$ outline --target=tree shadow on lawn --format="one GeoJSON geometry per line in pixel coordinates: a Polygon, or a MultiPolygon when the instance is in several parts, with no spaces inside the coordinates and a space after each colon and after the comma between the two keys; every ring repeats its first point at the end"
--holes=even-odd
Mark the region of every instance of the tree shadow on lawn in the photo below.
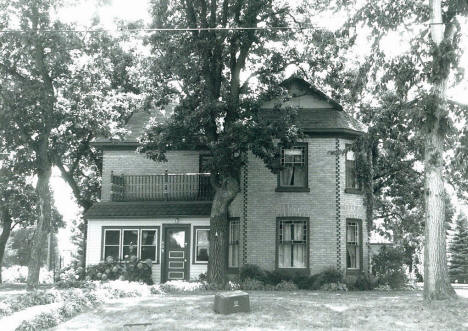
{"type": "Polygon", "coordinates": [[[289,292],[272,292],[250,291],[251,313],[242,313],[227,315],[220,315],[213,312],[214,294],[192,295],[164,295],[147,298],[134,298],[120,299],[87,313],[82,314],[56,328],[55,330],[122,330],[122,326],[127,323],[152,323],[150,330],[223,330],[257,328],[262,329],[286,329],[290,330],[323,329],[393,330],[397,329],[414,330],[428,329],[455,330],[468,328],[466,313],[468,309],[468,299],[461,298],[452,302],[440,302],[427,305],[423,303],[422,293],[418,291],[408,292],[309,292],[305,291],[289,292]]]}

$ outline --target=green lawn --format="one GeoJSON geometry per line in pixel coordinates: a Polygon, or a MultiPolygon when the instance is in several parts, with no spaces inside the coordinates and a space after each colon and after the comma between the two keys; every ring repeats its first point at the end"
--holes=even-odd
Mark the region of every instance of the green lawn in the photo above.
{"type": "Polygon", "coordinates": [[[151,323],[150,330],[231,330],[235,329],[264,330],[330,330],[468,330],[468,296],[466,292],[456,300],[448,302],[440,302],[424,305],[421,291],[405,292],[308,292],[304,291],[290,292],[274,292],[250,291],[251,313],[241,313],[229,315],[218,315],[213,312],[214,294],[180,295],[168,295],[143,298],[120,299],[90,312],[84,313],[60,325],[54,330],[121,330],[125,323],[151,323]]]}

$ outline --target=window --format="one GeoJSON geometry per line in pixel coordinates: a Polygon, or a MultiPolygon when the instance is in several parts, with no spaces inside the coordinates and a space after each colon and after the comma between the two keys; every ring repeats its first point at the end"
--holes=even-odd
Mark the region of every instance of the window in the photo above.
{"type": "Polygon", "coordinates": [[[361,234],[361,228],[360,230],[361,225],[359,220],[348,220],[346,227],[346,253],[347,251],[346,258],[346,265],[348,269],[360,269],[361,261],[361,237],[360,232],[361,234]]]}
{"type": "Polygon", "coordinates": [[[123,250],[122,255],[124,259],[134,255],[137,256],[138,245],[138,241],[139,233],[138,229],[126,229],[124,230],[123,231],[123,250]]]}
{"type": "Polygon", "coordinates": [[[199,228],[195,227],[194,229],[195,233],[195,237],[194,244],[195,242],[194,252],[195,254],[194,263],[208,263],[209,253],[209,228],[199,228]]]}
{"type": "Polygon", "coordinates": [[[345,192],[350,193],[356,193],[361,191],[360,183],[359,182],[357,176],[356,165],[355,154],[350,144],[349,143],[346,147],[346,188],[345,192]]]}
{"type": "Polygon", "coordinates": [[[231,219],[229,223],[229,230],[228,253],[228,268],[239,268],[239,254],[240,246],[239,242],[240,236],[240,219],[231,219]]]}
{"type": "Polygon", "coordinates": [[[107,228],[104,232],[104,260],[108,257],[112,257],[117,260],[120,258],[120,245],[121,233],[120,229],[118,230],[107,230],[107,228]]]}
{"type": "Polygon", "coordinates": [[[308,264],[308,223],[306,219],[287,219],[289,220],[280,219],[278,222],[278,245],[277,252],[278,268],[306,268],[308,264]]]}
{"type": "Polygon", "coordinates": [[[277,191],[308,191],[307,187],[308,185],[307,153],[307,144],[303,143],[291,148],[281,148],[280,155],[280,163],[281,169],[278,176],[278,186],[277,191]]]}
{"type": "Polygon", "coordinates": [[[159,232],[157,228],[105,228],[103,238],[103,252],[102,256],[104,260],[111,255],[116,260],[122,260],[133,255],[140,259],[151,259],[154,263],[158,263],[158,236],[159,232]]]}
{"type": "Polygon", "coordinates": [[[152,261],[156,261],[157,243],[157,230],[151,229],[142,229],[141,232],[141,238],[140,255],[141,259],[151,259],[152,261]]]}

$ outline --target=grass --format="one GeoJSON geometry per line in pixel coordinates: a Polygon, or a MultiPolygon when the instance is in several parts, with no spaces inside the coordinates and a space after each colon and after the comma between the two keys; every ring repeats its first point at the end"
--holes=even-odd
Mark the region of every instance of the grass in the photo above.
{"type": "Polygon", "coordinates": [[[175,294],[145,298],[120,299],[89,312],[81,314],[59,326],[54,330],[121,330],[125,323],[152,323],[148,330],[230,330],[234,329],[267,330],[302,330],[306,329],[319,330],[339,329],[350,330],[457,330],[468,329],[468,295],[457,300],[424,304],[421,291],[405,292],[308,292],[304,291],[288,292],[274,292],[250,291],[251,313],[241,313],[229,315],[218,315],[213,312],[214,294],[180,295],[175,294]]]}

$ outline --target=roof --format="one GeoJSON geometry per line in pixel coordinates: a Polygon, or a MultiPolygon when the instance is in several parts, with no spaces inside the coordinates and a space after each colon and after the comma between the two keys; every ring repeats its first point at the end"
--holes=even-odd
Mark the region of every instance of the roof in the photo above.
{"type": "Polygon", "coordinates": [[[104,218],[142,218],[165,217],[195,217],[200,216],[209,217],[210,215],[212,202],[188,201],[190,202],[182,201],[136,201],[134,202],[102,202],[95,204],[86,212],[85,217],[89,219],[104,218]]]}
{"type": "Polygon", "coordinates": [[[338,110],[343,110],[342,106],[334,100],[329,97],[324,93],[303,79],[293,76],[283,81],[280,85],[290,89],[293,86],[299,86],[304,92],[315,95],[328,103],[333,107],[338,110]]]}
{"type": "MultiPolygon", "coordinates": [[[[312,85],[304,80],[296,77],[290,77],[280,84],[287,88],[295,99],[298,100],[305,95],[312,95],[327,107],[325,108],[320,107],[305,108],[299,107],[296,125],[308,133],[314,132],[321,133],[344,133],[352,135],[359,135],[367,131],[367,127],[343,110],[342,106],[312,85]]],[[[152,116],[161,119],[166,118],[158,109],[151,112],[143,111],[134,113],[129,120],[126,126],[128,133],[123,140],[111,140],[100,136],[93,141],[94,145],[103,147],[108,146],[115,147],[115,146],[127,148],[126,146],[133,148],[137,147],[139,143],[138,138],[144,133],[145,127],[152,116]]],[[[267,118],[274,119],[274,112],[270,109],[262,109],[267,118]]],[[[173,103],[167,108],[174,108],[173,103]]]]}
{"type": "MultiPolygon", "coordinates": [[[[358,135],[367,131],[366,126],[345,112],[334,109],[297,109],[296,125],[301,128],[302,128],[305,133],[331,133],[340,132],[358,135]]],[[[280,116],[279,110],[263,110],[266,118],[272,120],[280,116]]]]}

